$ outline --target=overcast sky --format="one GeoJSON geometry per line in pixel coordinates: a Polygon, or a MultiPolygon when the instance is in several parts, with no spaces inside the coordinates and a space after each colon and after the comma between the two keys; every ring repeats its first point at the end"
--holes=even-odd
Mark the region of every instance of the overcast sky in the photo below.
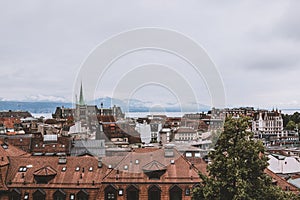
{"type": "MultiPolygon", "coordinates": [[[[111,36],[130,29],[142,27],[157,27],[175,30],[192,38],[202,46],[216,65],[224,82],[226,97],[227,106],[244,106],[290,108],[300,108],[300,102],[300,2],[287,0],[277,1],[272,0],[268,1],[255,0],[243,1],[155,1],[151,0],[147,1],[138,0],[134,1],[19,1],[8,1],[0,0],[0,99],[5,100],[36,100],[71,101],[73,97],[73,86],[82,62],[96,46],[111,36]]],[[[135,63],[151,62],[151,57],[156,61],[175,63],[175,58],[151,51],[140,53],[144,55],[131,55],[114,66],[117,75],[118,65],[131,65],[135,63]]],[[[155,86],[148,86],[133,95],[134,98],[149,99],[154,103],[168,100],[168,95],[175,100],[169,92],[163,93],[164,89],[155,89],[155,86]]],[[[195,84],[198,80],[193,81],[203,103],[207,103],[209,93],[205,89],[203,82],[199,81],[199,88],[195,84]]],[[[111,88],[109,84],[98,92],[100,96],[109,96],[111,88]]],[[[121,77],[111,75],[112,79],[117,80],[121,77]]]]}

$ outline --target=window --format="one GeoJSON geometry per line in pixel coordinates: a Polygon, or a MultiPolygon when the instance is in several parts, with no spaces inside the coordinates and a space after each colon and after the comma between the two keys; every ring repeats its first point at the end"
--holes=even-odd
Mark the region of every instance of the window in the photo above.
{"type": "Polygon", "coordinates": [[[123,189],[119,189],[118,191],[118,195],[121,196],[123,196],[124,192],[124,190],[123,189]]]}
{"type": "Polygon", "coordinates": [[[83,189],[79,191],[76,196],[77,198],[75,199],[80,200],[88,200],[89,196],[89,194],[83,189]]]}
{"type": "Polygon", "coordinates": [[[147,172],[146,175],[148,176],[150,180],[160,180],[160,178],[165,172],[165,170],[157,170],[155,171],[147,172]]]}
{"type": "Polygon", "coordinates": [[[159,187],[155,185],[153,185],[149,187],[148,192],[148,200],[160,200],[161,198],[161,191],[159,187]]]}
{"type": "Polygon", "coordinates": [[[22,166],[19,168],[19,172],[26,172],[27,171],[27,167],[26,166],[22,166]]]}
{"type": "Polygon", "coordinates": [[[176,185],[175,185],[171,187],[169,191],[170,200],[182,200],[182,189],[176,185]]]}
{"type": "Polygon", "coordinates": [[[24,200],[28,200],[29,198],[29,194],[27,193],[25,193],[24,198],[24,200]]]}
{"type": "Polygon", "coordinates": [[[62,170],[62,172],[65,172],[67,168],[68,167],[63,167],[62,170]]]}
{"type": "Polygon", "coordinates": [[[126,199],[129,200],[139,200],[139,191],[137,187],[133,185],[130,186],[126,189],[127,197],[126,199]]]}
{"type": "Polygon", "coordinates": [[[201,154],[199,153],[195,153],[195,157],[200,158],[201,156],[201,154]]]}
{"type": "Polygon", "coordinates": [[[114,186],[110,185],[106,187],[105,190],[105,200],[116,200],[117,198],[117,190],[114,186]]]}
{"type": "Polygon", "coordinates": [[[53,199],[56,200],[65,200],[66,198],[66,194],[63,190],[59,189],[57,190],[56,191],[53,195],[53,199]]]}
{"type": "Polygon", "coordinates": [[[10,196],[10,200],[21,200],[21,192],[17,189],[13,189],[13,191],[12,191],[10,196]]]}
{"type": "Polygon", "coordinates": [[[76,167],[75,170],[76,171],[80,171],[80,167],[76,167]]]}
{"type": "Polygon", "coordinates": [[[190,152],[186,152],[186,157],[192,157],[192,153],[190,152]]]}
{"type": "Polygon", "coordinates": [[[75,194],[70,194],[70,200],[75,200],[75,194]]]}
{"type": "Polygon", "coordinates": [[[93,171],[93,167],[89,167],[89,171],[93,171]]]}
{"type": "Polygon", "coordinates": [[[185,196],[190,196],[190,188],[186,188],[185,191],[185,196]]]}
{"type": "Polygon", "coordinates": [[[45,200],[46,198],[46,194],[44,190],[40,189],[36,190],[33,194],[33,200],[45,200]]]}

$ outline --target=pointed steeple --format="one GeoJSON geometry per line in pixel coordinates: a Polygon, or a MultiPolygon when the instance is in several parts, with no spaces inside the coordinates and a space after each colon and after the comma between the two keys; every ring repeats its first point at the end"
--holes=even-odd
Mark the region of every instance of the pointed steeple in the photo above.
{"type": "Polygon", "coordinates": [[[85,105],[83,94],[83,90],[82,83],[81,81],[80,94],[79,101],[79,105],[85,105]]]}

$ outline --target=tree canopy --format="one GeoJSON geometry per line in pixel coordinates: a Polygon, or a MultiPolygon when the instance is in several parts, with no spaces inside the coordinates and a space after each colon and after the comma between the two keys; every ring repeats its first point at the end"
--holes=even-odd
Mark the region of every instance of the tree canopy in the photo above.
{"type": "Polygon", "coordinates": [[[203,181],[200,186],[193,191],[193,199],[209,199],[213,200],[220,199],[224,200],[241,199],[246,200],[267,199],[294,199],[293,194],[287,194],[277,187],[272,185],[271,178],[264,173],[264,169],[268,166],[267,158],[264,154],[264,148],[261,142],[253,139],[253,133],[246,130],[249,126],[249,118],[243,118],[237,119],[229,118],[225,120],[224,129],[217,142],[214,151],[209,152],[209,157],[211,158],[211,162],[208,166],[209,178],[202,174],[199,174],[203,181]]]}

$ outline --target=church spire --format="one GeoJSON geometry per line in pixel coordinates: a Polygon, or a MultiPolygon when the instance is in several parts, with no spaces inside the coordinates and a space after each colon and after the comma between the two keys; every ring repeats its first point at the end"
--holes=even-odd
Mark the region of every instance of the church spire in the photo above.
{"type": "Polygon", "coordinates": [[[83,90],[82,83],[81,81],[80,94],[79,101],[79,105],[85,105],[83,94],[83,90]]]}

